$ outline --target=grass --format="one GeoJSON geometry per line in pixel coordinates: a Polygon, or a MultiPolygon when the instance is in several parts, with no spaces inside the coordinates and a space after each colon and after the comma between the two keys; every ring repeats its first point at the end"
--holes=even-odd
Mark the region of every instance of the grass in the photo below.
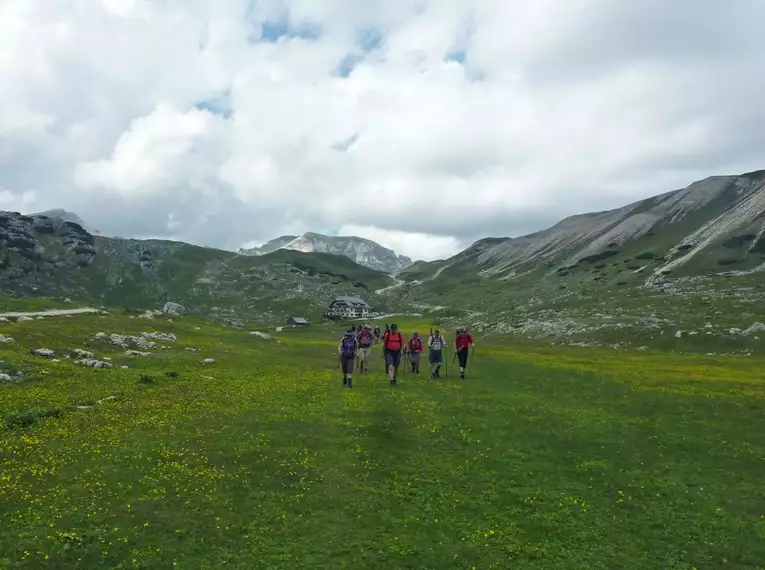
{"type": "MultiPolygon", "coordinates": [[[[2,333],[17,339],[14,345],[0,345],[2,366],[24,370],[26,381],[0,385],[0,521],[0,568],[468,568],[763,568],[765,558],[765,502],[761,489],[765,450],[762,360],[558,348],[518,347],[481,337],[466,382],[451,377],[440,384],[405,374],[395,392],[387,386],[378,357],[369,376],[355,377],[353,391],[342,389],[334,349],[342,328],[287,329],[270,341],[195,319],[147,321],[117,313],[109,317],[84,316],[2,325],[2,333]],[[128,358],[106,344],[90,340],[99,332],[139,333],[148,329],[175,333],[179,340],[147,357],[128,358]],[[63,351],[80,346],[113,359],[115,370],[94,370],[32,357],[28,350],[42,347],[63,351]]],[[[402,329],[427,331],[430,324],[400,319],[402,329]]]]}

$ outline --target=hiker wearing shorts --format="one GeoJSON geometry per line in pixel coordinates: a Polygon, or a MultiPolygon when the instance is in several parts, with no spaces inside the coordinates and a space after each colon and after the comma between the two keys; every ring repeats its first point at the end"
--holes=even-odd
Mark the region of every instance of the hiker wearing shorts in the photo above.
{"type": "Polygon", "coordinates": [[[357,337],[358,347],[358,356],[359,370],[362,374],[368,370],[368,362],[371,355],[373,336],[371,329],[369,325],[364,325],[360,330],[357,337]]]}
{"type": "Polygon", "coordinates": [[[411,365],[411,369],[413,373],[418,374],[420,373],[420,362],[423,349],[423,344],[418,332],[413,332],[406,347],[407,355],[411,365]]]}
{"type": "Polygon", "coordinates": [[[401,352],[404,346],[404,342],[403,335],[399,332],[396,324],[392,324],[389,331],[384,334],[383,341],[383,346],[386,366],[386,370],[389,376],[391,386],[395,386],[397,381],[397,373],[401,358],[401,352]]]}
{"type": "Polygon", "coordinates": [[[352,388],[352,377],[358,345],[358,342],[352,330],[347,330],[338,347],[338,353],[343,372],[343,385],[348,388],[352,388]]]}
{"type": "Polygon", "coordinates": [[[454,348],[459,361],[460,369],[460,376],[463,380],[465,377],[465,371],[467,364],[470,350],[475,344],[473,338],[466,327],[461,327],[457,329],[457,335],[456,333],[454,348]]]}
{"type": "Polygon", "coordinates": [[[429,356],[429,360],[431,371],[431,379],[440,379],[440,371],[443,361],[443,351],[446,346],[446,341],[440,334],[440,332],[437,328],[434,333],[428,338],[429,356]]]}

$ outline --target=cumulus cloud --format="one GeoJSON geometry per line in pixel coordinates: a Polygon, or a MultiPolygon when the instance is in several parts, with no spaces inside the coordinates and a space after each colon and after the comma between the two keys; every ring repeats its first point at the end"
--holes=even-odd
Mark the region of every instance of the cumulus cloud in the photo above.
{"type": "Polygon", "coordinates": [[[65,207],[107,234],[166,237],[231,249],[302,231],[356,233],[416,258],[443,258],[483,236],[519,235],[545,227],[565,215],[607,208],[683,186],[704,176],[762,168],[765,116],[759,95],[765,87],[765,44],[758,39],[765,4],[756,0],[678,0],[669,4],[655,0],[399,0],[224,0],[110,0],[83,2],[4,0],[0,10],[0,206],[23,210],[65,207]]]}

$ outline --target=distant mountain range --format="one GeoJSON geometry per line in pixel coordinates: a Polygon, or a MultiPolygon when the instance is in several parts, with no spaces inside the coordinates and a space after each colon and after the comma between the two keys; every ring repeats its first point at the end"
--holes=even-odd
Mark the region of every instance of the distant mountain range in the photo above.
{"type": "MultiPolygon", "coordinates": [[[[260,247],[234,253],[169,241],[120,239],[93,236],[74,213],[56,210],[30,216],[0,211],[0,289],[5,296],[61,295],[93,302],[131,306],[155,306],[168,300],[185,303],[191,311],[214,315],[245,315],[262,320],[292,313],[318,314],[334,295],[356,294],[381,310],[431,310],[459,318],[489,315],[497,323],[525,307],[536,307],[550,319],[572,303],[602,305],[608,298],[620,306],[650,290],[675,294],[685,284],[703,293],[706,304],[733,295],[742,300],[765,288],[765,170],[734,176],[717,176],[613,210],[572,216],[545,230],[517,238],[495,237],[482,239],[448,260],[416,262],[364,238],[326,236],[314,233],[282,236],[260,247]]],[[[653,312],[667,314],[679,301],[661,297],[653,312]]],[[[688,299],[687,287],[676,299],[688,299]]]]}
{"type": "Polygon", "coordinates": [[[297,236],[285,235],[270,241],[258,248],[241,249],[239,253],[245,255],[261,255],[273,252],[277,250],[291,250],[309,253],[318,252],[344,256],[363,266],[388,273],[394,273],[412,264],[412,260],[380,245],[373,241],[359,237],[347,236],[329,236],[310,232],[297,236]]]}

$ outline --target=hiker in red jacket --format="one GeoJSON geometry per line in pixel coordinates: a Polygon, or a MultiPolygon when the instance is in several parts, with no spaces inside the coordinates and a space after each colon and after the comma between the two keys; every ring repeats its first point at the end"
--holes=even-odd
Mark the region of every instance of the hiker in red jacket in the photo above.
{"type": "Polygon", "coordinates": [[[397,379],[397,373],[401,358],[401,352],[404,347],[404,340],[403,335],[399,332],[396,324],[392,324],[389,331],[386,332],[383,338],[383,344],[386,366],[390,381],[391,386],[395,386],[397,379]]]}
{"type": "Polygon", "coordinates": [[[471,336],[466,327],[461,327],[457,329],[455,338],[454,349],[459,361],[460,369],[460,376],[463,380],[465,376],[465,369],[467,365],[469,353],[470,349],[475,345],[473,337],[471,336]]]}
{"type": "Polygon", "coordinates": [[[418,332],[413,332],[412,335],[407,344],[407,355],[411,364],[412,373],[420,374],[420,362],[423,351],[423,344],[418,332]]]}

